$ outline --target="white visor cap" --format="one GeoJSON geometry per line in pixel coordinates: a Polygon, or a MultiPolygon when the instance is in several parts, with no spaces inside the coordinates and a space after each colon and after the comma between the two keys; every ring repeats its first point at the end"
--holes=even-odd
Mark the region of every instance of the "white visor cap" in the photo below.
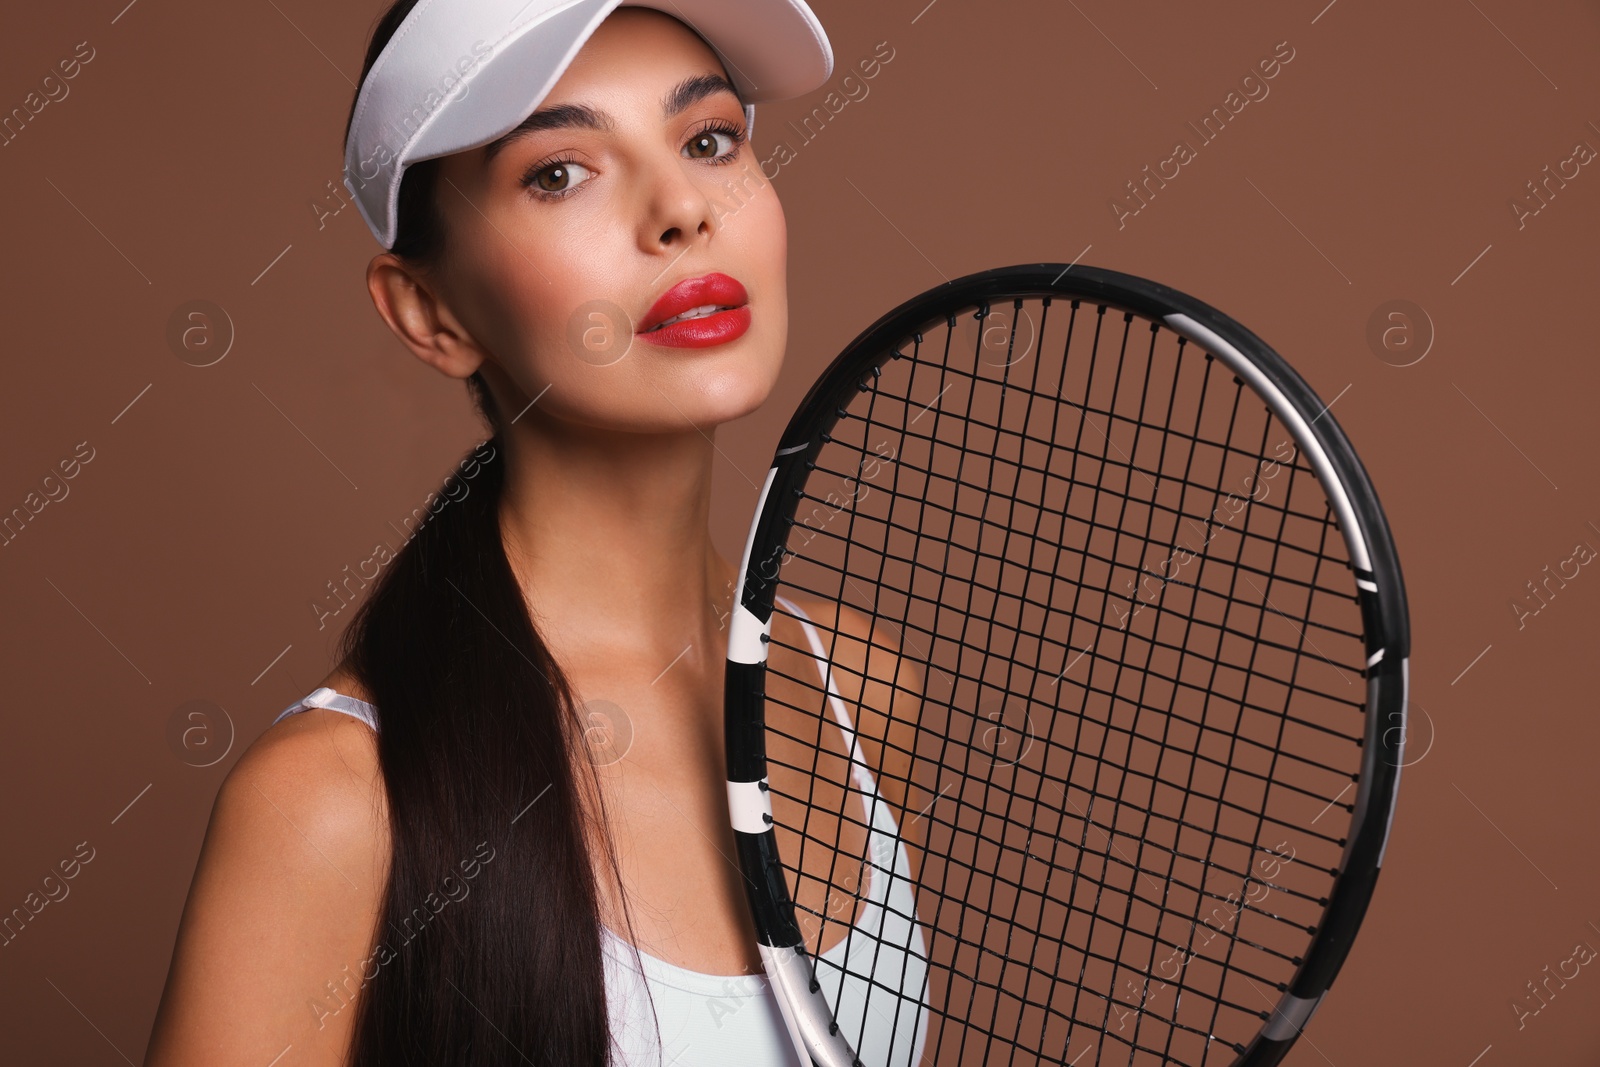
{"type": "Polygon", "coordinates": [[[399,187],[408,164],[481,146],[512,130],[537,108],[597,26],[618,6],[649,7],[678,18],[704,38],[717,53],[745,105],[747,129],[754,128],[754,102],[794,98],[821,87],[832,73],[833,56],[826,32],[803,0],[419,0],[375,61],[358,94],[345,151],[344,181],[365,221],[385,250],[394,245],[399,187]]]}

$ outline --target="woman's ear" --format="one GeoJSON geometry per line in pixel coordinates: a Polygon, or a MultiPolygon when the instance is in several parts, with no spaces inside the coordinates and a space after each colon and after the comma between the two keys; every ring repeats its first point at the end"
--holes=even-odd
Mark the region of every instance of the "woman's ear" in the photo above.
{"type": "Polygon", "coordinates": [[[377,311],[397,337],[421,360],[450,377],[466,380],[485,363],[484,353],[449,309],[429,280],[412,266],[393,253],[383,252],[369,262],[366,275],[367,288],[377,311]]]}

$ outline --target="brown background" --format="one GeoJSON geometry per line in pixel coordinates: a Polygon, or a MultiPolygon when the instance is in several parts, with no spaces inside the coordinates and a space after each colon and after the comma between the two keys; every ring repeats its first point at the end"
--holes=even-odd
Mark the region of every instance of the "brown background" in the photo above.
{"type": "MultiPolygon", "coordinates": [[[[760,477],[786,413],[831,356],[879,313],[943,279],[1006,263],[1074,259],[1154,277],[1225,309],[1274,344],[1328,400],[1374,478],[1398,541],[1412,605],[1414,726],[1386,870],[1350,960],[1290,1064],[1572,1065],[1600,1063],[1600,973],[1588,966],[1519,1029],[1512,1001],[1583,941],[1600,949],[1595,683],[1600,576],[1587,567],[1519,630],[1511,602],[1583,542],[1600,549],[1594,328],[1600,164],[1589,164],[1519,229],[1509,201],[1581,141],[1600,148],[1600,7],[1487,0],[1391,5],[1351,0],[1179,5],[816,0],[842,75],[886,40],[895,56],[810,144],[784,125],[821,99],[761,106],[754,138],[762,158],[785,138],[796,153],[775,180],[790,220],[791,347],[782,385],[764,413],[721,431],[716,536],[735,559],[760,477]],[[1108,203],[1146,163],[1153,165],[1282,40],[1295,57],[1199,156],[1120,229],[1108,203]],[[1421,362],[1397,368],[1368,346],[1368,316],[1394,298],[1423,307],[1436,336],[1421,362]]],[[[8,1063],[136,1063],[145,1046],[212,798],[237,753],[325,673],[340,617],[320,631],[310,604],[413,511],[480,432],[463,391],[411,358],[380,322],[361,283],[376,244],[352,208],[322,221],[312,206],[340,173],[340,137],[376,2],[112,2],[12,8],[0,44],[0,109],[9,112],[85,39],[95,56],[0,154],[7,261],[0,512],[21,504],[83,440],[94,457],[0,554],[6,715],[0,753],[0,912],[15,908],[80,841],[95,849],[64,900],[48,905],[0,955],[0,1040],[8,1063]],[[166,336],[173,313],[201,298],[224,308],[235,334],[226,358],[201,369],[179,360],[166,336]],[[213,703],[210,767],[170,740],[174,713],[194,699],[213,703]]]]}

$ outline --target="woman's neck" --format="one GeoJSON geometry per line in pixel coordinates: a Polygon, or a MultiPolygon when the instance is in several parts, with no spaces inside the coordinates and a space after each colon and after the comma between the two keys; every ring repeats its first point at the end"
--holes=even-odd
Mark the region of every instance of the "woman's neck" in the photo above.
{"type": "Polygon", "coordinates": [[[694,429],[681,434],[647,435],[563,430],[559,437],[534,425],[506,436],[506,481],[501,504],[501,525],[508,555],[542,633],[555,649],[585,659],[598,655],[616,662],[666,663],[689,644],[702,646],[702,659],[724,625],[734,568],[716,552],[709,533],[709,507],[715,449],[709,437],[694,429]]]}

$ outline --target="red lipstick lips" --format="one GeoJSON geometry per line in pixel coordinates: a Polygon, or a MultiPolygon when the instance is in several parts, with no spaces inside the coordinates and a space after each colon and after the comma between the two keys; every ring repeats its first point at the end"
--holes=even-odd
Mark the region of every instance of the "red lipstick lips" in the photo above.
{"type": "Polygon", "coordinates": [[[652,343],[675,347],[707,347],[728,342],[744,334],[751,321],[747,292],[739,281],[721,272],[712,272],[700,277],[687,279],[673,286],[657,300],[635,330],[638,338],[652,343]]]}

